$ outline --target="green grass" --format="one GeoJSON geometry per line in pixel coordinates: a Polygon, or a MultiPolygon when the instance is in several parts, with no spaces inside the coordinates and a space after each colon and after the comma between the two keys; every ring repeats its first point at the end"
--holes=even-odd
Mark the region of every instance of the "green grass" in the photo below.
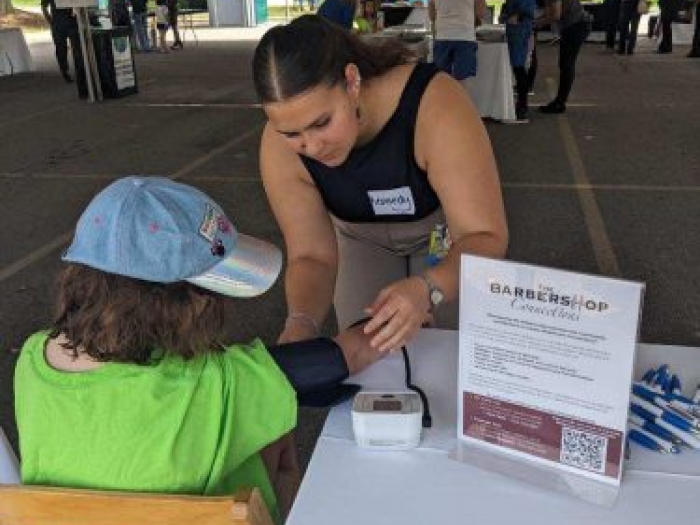
{"type": "Polygon", "coordinates": [[[13,7],[23,10],[27,10],[27,8],[31,8],[38,9],[40,8],[40,0],[12,0],[13,7]]]}

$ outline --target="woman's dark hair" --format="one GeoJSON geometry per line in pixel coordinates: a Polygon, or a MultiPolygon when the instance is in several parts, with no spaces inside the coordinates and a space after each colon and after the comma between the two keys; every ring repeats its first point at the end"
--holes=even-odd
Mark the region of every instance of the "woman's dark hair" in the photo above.
{"type": "Polygon", "coordinates": [[[65,335],[69,342],[63,346],[75,357],[84,352],[96,360],[143,364],[151,362],[153,351],[160,350],[179,355],[186,359],[208,352],[224,350],[220,342],[224,325],[224,297],[185,282],[166,284],[149,282],[103,272],[80,264],[68,264],[59,275],[56,316],[49,336],[65,335]]]}
{"type": "Polygon", "coordinates": [[[256,92],[262,103],[276,102],[288,99],[321,85],[333,87],[345,79],[345,67],[351,63],[356,64],[363,79],[370,79],[384,73],[395,66],[416,61],[416,56],[397,39],[386,39],[382,44],[368,44],[355,35],[317,15],[304,15],[286,25],[274,27],[266,32],[256,48],[253,61],[253,76],[256,92]]]}

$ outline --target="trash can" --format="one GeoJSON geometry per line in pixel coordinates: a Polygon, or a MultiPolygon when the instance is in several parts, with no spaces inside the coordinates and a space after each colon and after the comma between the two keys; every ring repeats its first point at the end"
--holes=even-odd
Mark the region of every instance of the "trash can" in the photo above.
{"type": "Polygon", "coordinates": [[[92,36],[95,55],[102,93],[105,98],[118,98],[138,92],[137,79],[130,38],[130,28],[117,26],[110,29],[92,29],[92,36]]]}

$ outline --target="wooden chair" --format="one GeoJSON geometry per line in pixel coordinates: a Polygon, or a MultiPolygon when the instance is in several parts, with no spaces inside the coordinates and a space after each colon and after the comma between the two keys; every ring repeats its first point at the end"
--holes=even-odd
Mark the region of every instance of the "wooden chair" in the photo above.
{"type": "Polygon", "coordinates": [[[17,485],[0,485],[0,525],[274,525],[258,489],[242,491],[233,496],[215,497],[118,492],[17,485]]]}
{"type": "Polygon", "coordinates": [[[19,485],[19,463],[2,429],[0,427],[0,525],[206,525],[274,525],[259,490],[241,490],[233,496],[211,497],[146,493],[103,491],[19,485]]]}

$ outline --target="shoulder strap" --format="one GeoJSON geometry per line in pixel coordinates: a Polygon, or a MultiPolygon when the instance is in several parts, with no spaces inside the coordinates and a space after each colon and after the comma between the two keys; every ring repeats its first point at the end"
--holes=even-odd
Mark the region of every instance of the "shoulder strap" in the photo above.
{"type": "Polygon", "coordinates": [[[433,64],[418,63],[414,68],[405,86],[396,111],[405,118],[407,122],[413,126],[416,120],[420,101],[427,86],[432,79],[439,71],[433,64]]]}

